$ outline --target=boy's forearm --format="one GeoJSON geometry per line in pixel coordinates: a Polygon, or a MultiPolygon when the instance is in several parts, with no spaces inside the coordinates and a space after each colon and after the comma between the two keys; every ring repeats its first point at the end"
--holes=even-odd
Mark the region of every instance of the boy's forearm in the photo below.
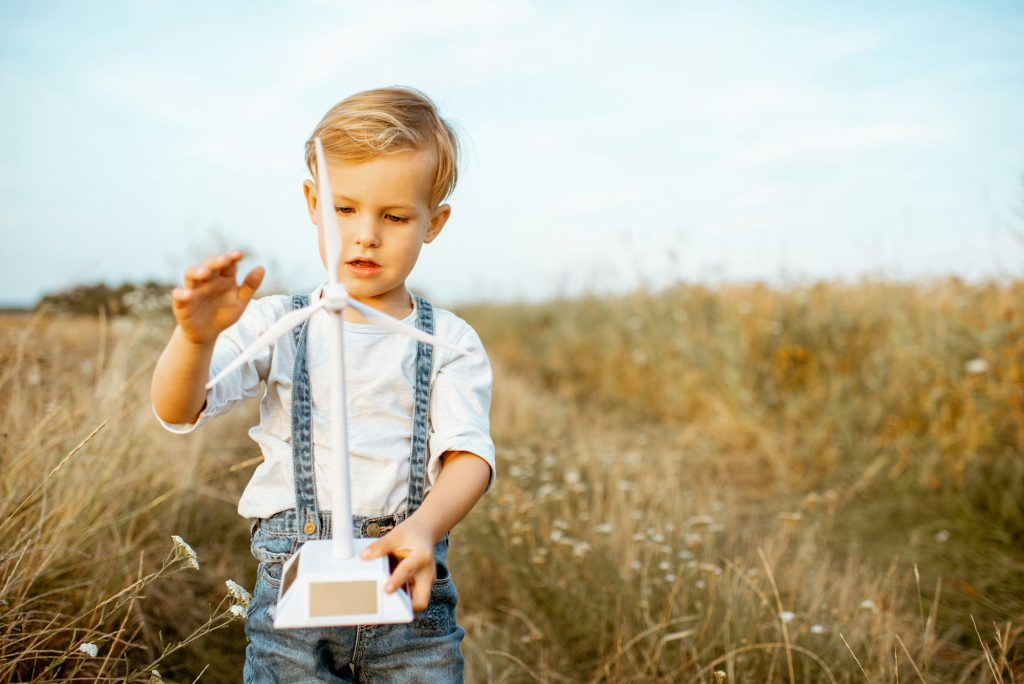
{"type": "Polygon", "coordinates": [[[490,480],[490,465],[474,453],[453,450],[445,455],[441,471],[435,483],[421,505],[409,519],[427,527],[435,540],[439,539],[465,517],[484,493],[490,480]]]}
{"type": "Polygon", "coordinates": [[[195,422],[205,403],[206,389],[215,340],[201,345],[190,341],[184,335],[180,327],[176,327],[155,368],[151,388],[151,401],[158,416],[168,423],[183,424],[195,422]]]}

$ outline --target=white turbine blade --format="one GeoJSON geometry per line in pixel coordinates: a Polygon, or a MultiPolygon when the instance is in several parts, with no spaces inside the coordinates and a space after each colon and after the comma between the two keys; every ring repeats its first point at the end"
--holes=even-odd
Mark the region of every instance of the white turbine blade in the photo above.
{"type": "Polygon", "coordinates": [[[346,305],[354,308],[364,315],[373,324],[390,331],[406,335],[426,343],[462,352],[463,350],[433,335],[408,325],[361,302],[349,296],[346,305]]]}
{"type": "Polygon", "coordinates": [[[338,281],[338,271],[342,255],[342,248],[340,234],[326,160],[321,140],[318,136],[315,141],[317,168],[318,207],[320,211],[320,227],[324,234],[327,260],[327,266],[330,282],[335,285],[338,281]]]}
{"type": "Polygon", "coordinates": [[[210,389],[232,372],[248,361],[272,343],[284,333],[301,324],[326,304],[322,298],[314,304],[282,316],[277,322],[211,380],[206,384],[206,389],[210,389]]]}

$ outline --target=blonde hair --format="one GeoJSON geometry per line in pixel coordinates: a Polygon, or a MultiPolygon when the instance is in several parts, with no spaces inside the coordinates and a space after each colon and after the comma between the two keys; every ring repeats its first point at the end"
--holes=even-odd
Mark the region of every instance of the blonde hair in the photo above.
{"type": "Polygon", "coordinates": [[[456,185],[459,148],[457,137],[451,125],[440,116],[434,103],[423,93],[413,88],[402,86],[393,86],[359,92],[334,105],[319,122],[305,144],[305,160],[311,174],[316,178],[315,138],[320,136],[325,154],[344,160],[359,163],[390,153],[407,150],[432,150],[436,155],[436,172],[431,191],[431,206],[436,207],[450,195],[456,185]]]}

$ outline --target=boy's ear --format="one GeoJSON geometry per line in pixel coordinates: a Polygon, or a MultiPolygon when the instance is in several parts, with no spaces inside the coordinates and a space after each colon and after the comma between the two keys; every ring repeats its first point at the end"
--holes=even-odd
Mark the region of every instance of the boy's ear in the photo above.
{"type": "Polygon", "coordinates": [[[431,217],[429,226],[424,239],[425,244],[432,242],[442,230],[451,214],[451,207],[447,204],[442,204],[435,209],[431,217]]]}
{"type": "Polygon", "coordinates": [[[303,182],[303,191],[305,198],[309,215],[311,220],[314,224],[318,225],[317,214],[317,192],[316,187],[312,180],[308,179],[303,182]]]}

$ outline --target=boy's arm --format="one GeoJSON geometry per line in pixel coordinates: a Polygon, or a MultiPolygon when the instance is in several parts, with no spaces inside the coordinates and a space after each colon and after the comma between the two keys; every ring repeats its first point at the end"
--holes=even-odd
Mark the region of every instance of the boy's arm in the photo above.
{"type": "Polygon", "coordinates": [[[442,456],[443,467],[427,496],[414,513],[385,536],[365,549],[361,555],[366,560],[392,554],[401,560],[384,587],[389,593],[408,582],[413,584],[413,608],[417,611],[425,610],[429,601],[431,587],[436,575],[433,549],[436,542],[466,516],[486,490],[491,477],[491,467],[488,462],[473,453],[462,451],[449,451],[442,456]]]}
{"type": "Polygon", "coordinates": [[[430,536],[432,545],[463,519],[482,496],[490,480],[491,469],[489,464],[475,454],[464,451],[450,451],[443,455],[442,460],[443,466],[440,474],[422,503],[409,519],[415,519],[417,524],[423,526],[430,536]]]}
{"type": "Polygon", "coordinates": [[[196,343],[189,340],[180,327],[176,327],[156,366],[151,384],[151,400],[156,414],[165,422],[171,424],[190,424],[195,422],[205,405],[207,392],[205,386],[209,376],[209,369],[215,342],[196,343]]]}
{"type": "Polygon", "coordinates": [[[264,274],[262,267],[257,267],[248,273],[240,286],[236,283],[237,265],[243,256],[240,250],[206,259],[202,266],[188,269],[185,274],[185,287],[172,291],[172,309],[178,324],[156,366],[151,387],[151,400],[157,416],[167,423],[176,424],[194,423],[204,407],[210,365],[216,339],[220,333],[238,320],[261,282],[264,274]]]}

